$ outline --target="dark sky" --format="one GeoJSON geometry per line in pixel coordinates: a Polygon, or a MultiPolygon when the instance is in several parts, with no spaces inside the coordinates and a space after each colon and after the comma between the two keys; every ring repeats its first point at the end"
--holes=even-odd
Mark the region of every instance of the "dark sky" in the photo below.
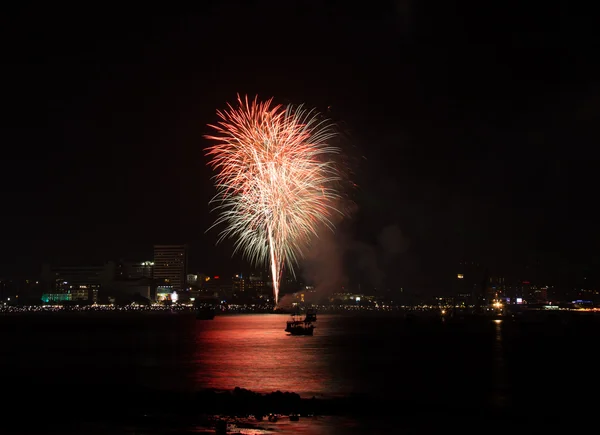
{"type": "Polygon", "coordinates": [[[331,109],[331,117],[339,121],[361,163],[357,170],[356,215],[343,228],[351,270],[360,260],[353,246],[367,247],[388,282],[432,288],[463,259],[479,261],[495,273],[525,277],[524,267],[538,263],[541,276],[563,277],[598,263],[597,186],[600,92],[597,34],[593,32],[594,14],[563,3],[527,10],[522,3],[410,1],[359,3],[354,6],[322,2],[223,1],[180,16],[157,10],[28,9],[2,14],[3,97],[2,242],[0,274],[8,275],[39,271],[41,262],[99,262],[115,258],[148,259],[154,243],[190,242],[192,269],[220,274],[243,263],[238,259],[231,260],[227,244],[215,249],[216,233],[203,234],[215,217],[208,214],[208,199],[214,194],[204,155],[206,124],[215,120],[215,111],[240,93],[331,109]],[[382,247],[390,230],[402,248],[382,247]]]}

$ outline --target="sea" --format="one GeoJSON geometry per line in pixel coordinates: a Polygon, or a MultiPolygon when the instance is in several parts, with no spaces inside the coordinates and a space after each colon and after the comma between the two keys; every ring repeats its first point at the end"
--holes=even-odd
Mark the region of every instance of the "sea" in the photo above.
{"type": "Polygon", "coordinates": [[[294,392],[305,398],[328,400],[355,398],[376,407],[376,413],[302,417],[297,423],[282,417],[278,422],[230,426],[232,433],[317,434],[435,433],[449,430],[496,432],[569,428],[594,420],[600,381],[598,343],[600,329],[595,322],[520,324],[507,319],[481,319],[475,322],[443,322],[438,319],[416,318],[409,322],[404,316],[358,313],[343,315],[318,314],[314,336],[289,336],[283,331],[289,316],[278,314],[219,315],[213,320],[197,320],[189,313],[53,313],[0,316],[0,389],[3,398],[0,411],[0,433],[57,434],[173,434],[212,433],[210,425],[178,421],[174,398],[208,389],[228,391],[238,387],[261,393],[294,392]],[[153,424],[137,406],[151,395],[155,410],[167,409],[173,423],[153,424]]]}

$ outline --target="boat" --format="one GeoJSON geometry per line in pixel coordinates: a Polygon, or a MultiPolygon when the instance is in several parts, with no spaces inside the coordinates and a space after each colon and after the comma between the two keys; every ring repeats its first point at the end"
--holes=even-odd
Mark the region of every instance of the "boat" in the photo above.
{"type": "Polygon", "coordinates": [[[317,319],[316,311],[312,310],[308,310],[306,313],[306,321],[315,322],[317,319]]]}
{"type": "Polygon", "coordinates": [[[196,319],[199,320],[213,320],[215,316],[216,313],[214,308],[210,307],[197,307],[196,310],[196,319]]]}
{"type": "Polygon", "coordinates": [[[309,335],[312,336],[315,327],[309,319],[308,321],[308,316],[301,320],[299,319],[297,315],[292,315],[292,320],[287,322],[285,332],[287,332],[291,335],[295,335],[300,336],[300,335],[307,336],[309,335]]]}

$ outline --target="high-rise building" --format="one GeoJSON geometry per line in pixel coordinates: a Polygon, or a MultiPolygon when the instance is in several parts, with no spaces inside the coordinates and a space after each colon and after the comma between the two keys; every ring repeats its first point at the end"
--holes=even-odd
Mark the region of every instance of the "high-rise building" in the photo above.
{"type": "Polygon", "coordinates": [[[245,279],[244,279],[242,274],[236,274],[232,279],[232,289],[234,293],[243,292],[245,291],[245,279]]]}
{"type": "Polygon", "coordinates": [[[504,300],[507,296],[506,294],[505,281],[504,277],[496,276],[490,276],[487,282],[485,294],[485,298],[488,304],[493,303],[497,301],[504,300]]]}
{"type": "Polygon", "coordinates": [[[186,245],[154,245],[154,259],[153,274],[158,286],[166,286],[171,287],[173,291],[179,291],[185,289],[187,265],[187,249],[186,245]]]}
{"type": "Polygon", "coordinates": [[[481,306],[484,302],[485,296],[485,285],[487,281],[484,269],[477,263],[473,261],[464,261],[459,264],[456,275],[455,284],[455,295],[460,299],[469,304],[473,304],[477,307],[481,306]]]}

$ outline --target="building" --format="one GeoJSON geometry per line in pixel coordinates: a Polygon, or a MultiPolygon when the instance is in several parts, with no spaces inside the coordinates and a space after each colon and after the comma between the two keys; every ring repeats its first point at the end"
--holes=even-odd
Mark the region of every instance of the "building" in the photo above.
{"type": "Polygon", "coordinates": [[[220,276],[216,275],[212,277],[206,277],[202,286],[202,290],[205,295],[213,297],[221,298],[226,297],[229,289],[228,288],[226,280],[222,280],[220,276]]]}
{"type": "Polygon", "coordinates": [[[462,261],[459,265],[454,281],[454,291],[455,297],[464,301],[468,305],[473,305],[477,308],[486,304],[486,288],[487,280],[486,273],[479,263],[472,261],[462,261]]]}
{"type": "Polygon", "coordinates": [[[187,274],[187,284],[190,286],[195,286],[199,284],[198,277],[198,275],[196,274],[187,274]]]}
{"type": "Polygon", "coordinates": [[[154,261],[124,261],[122,260],[117,263],[117,268],[116,279],[130,279],[153,278],[154,261]]]}
{"type": "Polygon", "coordinates": [[[242,274],[236,274],[232,279],[232,290],[234,294],[239,293],[244,293],[245,291],[245,279],[244,279],[242,274]]]}
{"type": "Polygon", "coordinates": [[[522,292],[522,296],[527,303],[543,303],[548,301],[548,286],[539,286],[528,281],[522,281],[521,286],[522,292]]]}
{"type": "Polygon", "coordinates": [[[273,292],[266,290],[266,285],[262,277],[262,275],[258,275],[250,274],[247,281],[245,290],[253,297],[260,297],[265,295],[269,295],[273,292]]]}
{"type": "Polygon", "coordinates": [[[540,287],[536,288],[534,296],[535,296],[536,300],[543,302],[547,302],[548,300],[548,286],[542,286],[544,287],[540,287]]]}
{"type": "Polygon", "coordinates": [[[154,251],[153,274],[158,286],[163,287],[168,287],[173,291],[180,291],[186,289],[187,257],[187,249],[186,245],[154,245],[154,251]]]}
{"type": "Polygon", "coordinates": [[[484,295],[484,299],[487,305],[492,305],[500,301],[506,301],[508,296],[506,291],[505,278],[498,276],[492,276],[488,278],[484,295]]]}
{"type": "Polygon", "coordinates": [[[52,266],[48,264],[43,265],[41,277],[44,291],[42,298],[43,302],[62,301],[98,302],[98,293],[101,287],[105,287],[112,282],[115,276],[116,266],[112,261],[103,265],[81,266],[52,266]]]}

